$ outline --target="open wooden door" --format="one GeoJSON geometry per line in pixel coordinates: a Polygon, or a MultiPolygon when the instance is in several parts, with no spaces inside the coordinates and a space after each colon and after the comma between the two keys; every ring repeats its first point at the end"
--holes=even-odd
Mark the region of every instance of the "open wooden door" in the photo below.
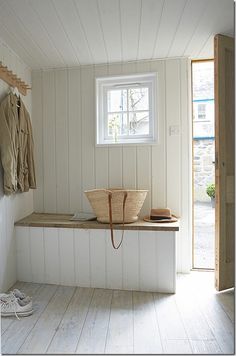
{"type": "Polygon", "coordinates": [[[215,285],[217,290],[223,290],[234,286],[234,264],[235,258],[234,254],[235,226],[235,195],[234,191],[235,173],[235,108],[234,101],[235,97],[234,86],[234,39],[223,35],[216,35],[214,40],[215,74],[215,134],[216,154],[215,161],[216,195],[216,248],[215,285]]]}

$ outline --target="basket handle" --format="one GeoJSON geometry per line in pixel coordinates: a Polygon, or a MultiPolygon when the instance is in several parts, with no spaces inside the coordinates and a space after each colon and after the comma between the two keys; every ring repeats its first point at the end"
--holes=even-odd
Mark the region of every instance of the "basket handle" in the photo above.
{"type": "Polygon", "coordinates": [[[124,230],[125,214],[125,205],[127,197],[127,193],[125,190],[124,194],[123,205],[123,224],[122,237],[120,242],[117,247],[116,245],[115,247],[114,236],[113,226],[112,217],[112,192],[109,192],[108,195],[109,213],[109,220],[111,235],[111,239],[112,245],[114,249],[119,249],[123,241],[124,234],[124,230]]]}

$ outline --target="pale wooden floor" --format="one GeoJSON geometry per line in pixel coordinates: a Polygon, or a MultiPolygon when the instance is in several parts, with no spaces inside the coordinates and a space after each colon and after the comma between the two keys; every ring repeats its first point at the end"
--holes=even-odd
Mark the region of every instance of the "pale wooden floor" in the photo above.
{"type": "Polygon", "coordinates": [[[152,293],[68,287],[23,283],[18,282],[16,286],[33,296],[35,312],[31,317],[23,318],[19,321],[14,318],[2,318],[2,354],[11,354],[78,353],[82,354],[90,353],[159,354],[193,354],[234,354],[234,295],[232,290],[221,293],[215,292],[213,286],[213,273],[203,272],[193,272],[189,275],[178,275],[177,291],[175,295],[152,293]]]}

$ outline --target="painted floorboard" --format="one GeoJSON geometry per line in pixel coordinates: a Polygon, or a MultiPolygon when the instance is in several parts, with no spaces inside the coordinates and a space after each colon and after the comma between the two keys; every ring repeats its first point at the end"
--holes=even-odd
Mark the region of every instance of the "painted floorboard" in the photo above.
{"type": "Polygon", "coordinates": [[[214,336],[208,324],[204,315],[201,311],[198,304],[196,299],[195,299],[194,295],[187,293],[182,293],[177,295],[176,293],[175,298],[179,312],[183,322],[185,331],[186,331],[187,335],[190,340],[214,340],[214,336]]]}
{"type": "Polygon", "coordinates": [[[93,289],[89,288],[77,288],[58,328],[46,353],[52,354],[75,353],[76,349],[81,332],[87,315],[93,293],[93,289]]]}
{"type": "Polygon", "coordinates": [[[234,342],[233,338],[234,332],[234,325],[231,320],[217,300],[218,294],[212,296],[198,297],[199,303],[200,308],[214,336],[214,337],[223,353],[234,353],[234,342]]]}
{"type": "Polygon", "coordinates": [[[180,355],[187,354],[191,354],[193,353],[192,350],[189,340],[182,340],[180,339],[176,340],[164,339],[162,341],[164,352],[164,354],[182,354],[180,355]]]}
{"type": "Polygon", "coordinates": [[[229,315],[229,310],[233,311],[233,291],[225,297],[221,297],[222,293],[216,292],[206,279],[206,286],[203,282],[204,275],[199,273],[195,276],[194,274],[179,277],[177,291],[175,295],[156,293],[84,288],[63,287],[54,285],[23,283],[18,283],[12,288],[18,288],[32,296],[35,312],[31,317],[23,318],[19,321],[15,318],[3,318],[3,324],[6,328],[2,332],[2,350],[4,354],[37,354],[54,353],[67,354],[71,353],[86,354],[127,354],[131,353],[158,354],[234,354],[234,325],[229,315]]]}
{"type": "Polygon", "coordinates": [[[69,303],[74,292],[75,288],[71,287],[65,287],[59,286],[55,294],[46,308],[38,321],[28,336],[26,340],[20,349],[19,352],[23,354],[39,354],[46,353],[48,347],[55,333],[55,331],[59,325],[62,318],[69,303]]]}
{"type": "Polygon", "coordinates": [[[154,298],[156,314],[160,330],[161,338],[164,340],[168,339],[171,340],[175,339],[176,340],[180,339],[183,340],[187,340],[188,338],[187,334],[184,327],[183,322],[177,307],[175,300],[174,295],[166,294],[154,293],[153,296],[154,298]]]}
{"type": "Polygon", "coordinates": [[[89,309],[83,328],[78,344],[77,348],[76,353],[83,354],[100,354],[104,353],[109,320],[110,314],[110,308],[112,297],[112,290],[96,289],[95,288],[94,293],[89,309]]]}
{"type": "Polygon", "coordinates": [[[152,293],[142,292],[133,292],[134,331],[134,354],[157,354],[163,352],[160,334],[157,319],[153,312],[155,308],[154,303],[153,297],[152,293]]]}
{"type": "Polygon", "coordinates": [[[105,351],[106,354],[126,354],[133,353],[133,320],[132,291],[124,291],[116,290],[113,292],[113,296],[111,308],[110,322],[108,327],[107,340],[105,351]]]}
{"type": "Polygon", "coordinates": [[[219,346],[217,342],[213,340],[190,340],[191,345],[194,354],[221,354],[223,353],[219,346]]]}

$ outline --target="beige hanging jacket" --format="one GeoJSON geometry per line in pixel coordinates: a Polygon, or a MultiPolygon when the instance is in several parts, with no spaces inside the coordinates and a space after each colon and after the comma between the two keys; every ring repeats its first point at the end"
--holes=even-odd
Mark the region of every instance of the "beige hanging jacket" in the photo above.
{"type": "Polygon", "coordinates": [[[26,192],[31,188],[36,189],[35,169],[33,153],[33,143],[32,128],[29,115],[22,100],[17,98],[15,94],[9,93],[3,100],[0,105],[0,152],[4,175],[3,183],[4,185],[4,193],[8,195],[18,191],[22,192],[26,192]]]}

